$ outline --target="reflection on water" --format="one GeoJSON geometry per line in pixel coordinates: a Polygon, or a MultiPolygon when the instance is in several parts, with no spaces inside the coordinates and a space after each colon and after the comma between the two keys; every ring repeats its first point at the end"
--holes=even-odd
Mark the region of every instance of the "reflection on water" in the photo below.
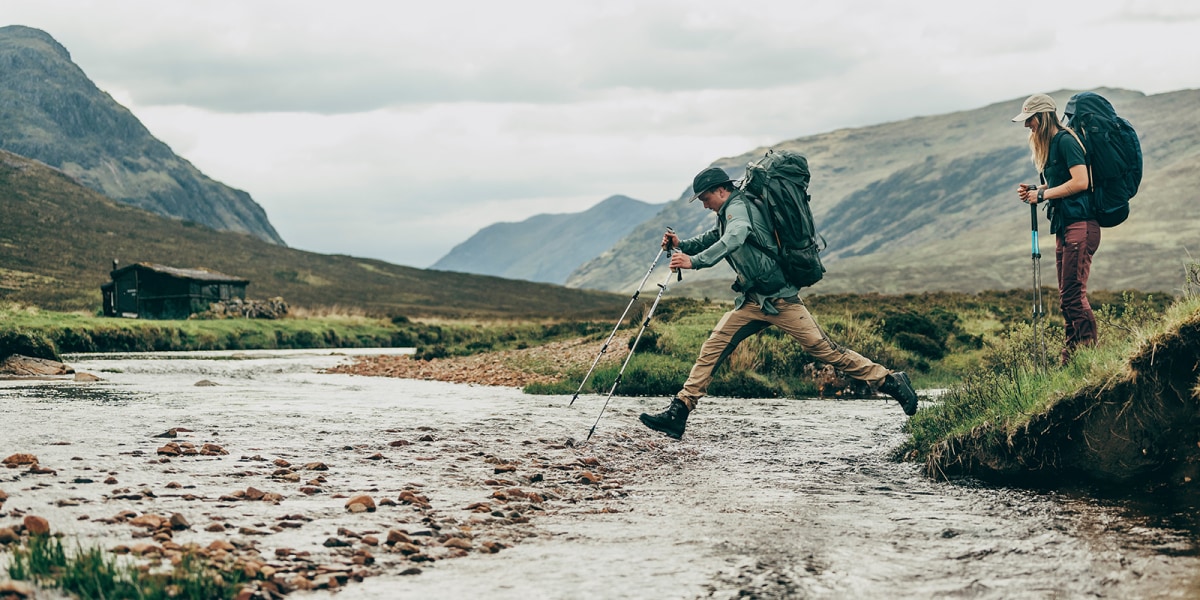
{"type": "Polygon", "coordinates": [[[102,386],[83,383],[75,384],[48,384],[43,383],[35,385],[28,385],[19,387],[21,397],[26,399],[39,401],[44,403],[63,402],[86,402],[102,405],[133,403],[144,401],[149,397],[149,393],[140,391],[130,388],[122,388],[114,386],[102,386]]]}

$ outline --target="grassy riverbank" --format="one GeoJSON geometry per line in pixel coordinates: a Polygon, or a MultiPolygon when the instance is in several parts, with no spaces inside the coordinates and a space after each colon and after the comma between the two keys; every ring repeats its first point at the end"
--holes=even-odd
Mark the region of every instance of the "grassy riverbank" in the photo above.
{"type": "Polygon", "coordinates": [[[98,317],[85,314],[47,311],[24,305],[10,304],[0,307],[0,357],[15,354],[54,359],[61,353],[328,348],[413,347],[421,358],[436,358],[527,346],[598,332],[602,325],[585,321],[573,322],[446,320],[442,319],[411,320],[404,318],[385,319],[351,314],[330,314],[272,320],[260,319],[168,320],[157,321],[98,317]]]}
{"type": "MultiPolygon", "coordinates": [[[[1028,290],[970,294],[946,292],[887,296],[878,294],[813,296],[804,301],[831,339],[893,369],[908,371],[919,388],[945,388],[992,360],[996,349],[1028,320],[1031,299],[1028,290]]],[[[815,372],[814,362],[793,339],[774,327],[744,341],[714,378],[709,394],[740,397],[797,397],[819,395],[859,395],[867,393],[866,387],[815,372]]],[[[682,386],[704,340],[728,306],[684,298],[664,300],[625,371],[618,392],[624,395],[672,395],[682,386]]],[[[1124,315],[1159,315],[1171,301],[1170,297],[1134,292],[1114,293],[1102,292],[1091,295],[1104,320],[1124,315]]],[[[573,394],[591,363],[562,374],[558,382],[533,384],[525,388],[529,393],[573,394]]],[[[620,370],[620,363],[600,365],[583,390],[588,393],[607,393],[620,370]]],[[[1047,317],[1047,339],[1056,341],[1062,338],[1061,318],[1052,306],[1047,317]]],[[[643,317],[638,317],[631,326],[621,330],[613,343],[629,346],[643,317]]],[[[1054,291],[1047,290],[1046,299],[1054,299],[1054,291]]]]}
{"type": "Polygon", "coordinates": [[[1057,337],[1050,344],[1051,366],[1045,368],[1036,361],[1037,347],[1029,326],[1015,327],[989,345],[979,366],[969,371],[934,405],[920,412],[909,421],[910,440],[898,453],[905,458],[925,461],[930,475],[941,477],[968,474],[986,478],[1059,481],[1074,479],[1103,484],[1187,485],[1196,477],[1199,458],[1193,427],[1200,418],[1200,405],[1197,401],[1197,365],[1200,359],[1200,295],[1188,294],[1165,310],[1137,301],[1098,309],[1101,334],[1099,345],[1078,351],[1066,366],[1057,366],[1057,337]]]}

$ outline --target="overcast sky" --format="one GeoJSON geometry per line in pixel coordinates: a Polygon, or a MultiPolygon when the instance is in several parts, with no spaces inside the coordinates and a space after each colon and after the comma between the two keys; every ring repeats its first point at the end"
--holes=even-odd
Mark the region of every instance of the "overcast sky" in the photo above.
{"type": "Polygon", "coordinates": [[[57,39],[98,86],[128,108],[158,137],[212,178],[252,194],[290,247],[366,257],[426,267],[485,225],[539,214],[582,211],[616,193],[658,204],[679,197],[695,173],[716,159],[804,135],[983,106],[1024,96],[1066,88],[1122,87],[1152,93],[1200,87],[1200,1],[1086,1],[1025,3],[957,0],[720,1],[484,0],[359,1],[265,0],[0,0],[0,25],[21,24],[44,30],[57,39]]]}

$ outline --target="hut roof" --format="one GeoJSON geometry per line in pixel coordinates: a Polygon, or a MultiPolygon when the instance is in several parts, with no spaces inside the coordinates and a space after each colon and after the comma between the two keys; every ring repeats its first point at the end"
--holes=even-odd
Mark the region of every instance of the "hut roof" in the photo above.
{"type": "Polygon", "coordinates": [[[112,271],[114,278],[117,274],[134,269],[147,270],[175,277],[203,281],[213,282],[250,283],[247,279],[200,268],[187,269],[142,262],[129,265],[112,271]]]}

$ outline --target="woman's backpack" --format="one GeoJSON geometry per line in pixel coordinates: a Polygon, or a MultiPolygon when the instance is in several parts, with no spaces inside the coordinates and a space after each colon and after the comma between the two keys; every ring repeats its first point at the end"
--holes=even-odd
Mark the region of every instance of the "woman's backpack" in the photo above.
{"type": "Polygon", "coordinates": [[[1137,192],[1143,174],[1143,157],[1138,137],[1129,121],[1117,115],[1109,101],[1094,92],[1081,92],[1071,97],[1064,110],[1067,124],[1079,134],[1083,142],[1089,170],[1090,191],[1097,220],[1102,227],[1113,227],[1125,221],[1129,214],[1129,201],[1137,192]]]}

